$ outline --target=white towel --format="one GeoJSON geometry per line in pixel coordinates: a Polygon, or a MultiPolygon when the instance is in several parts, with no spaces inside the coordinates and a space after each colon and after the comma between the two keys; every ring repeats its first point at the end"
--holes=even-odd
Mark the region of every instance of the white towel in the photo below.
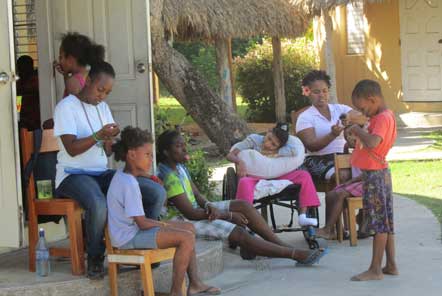
{"type": "Polygon", "coordinates": [[[294,183],[288,180],[260,180],[256,185],[254,191],[254,198],[257,199],[267,196],[272,195],[279,193],[283,190],[288,186],[294,183]]]}

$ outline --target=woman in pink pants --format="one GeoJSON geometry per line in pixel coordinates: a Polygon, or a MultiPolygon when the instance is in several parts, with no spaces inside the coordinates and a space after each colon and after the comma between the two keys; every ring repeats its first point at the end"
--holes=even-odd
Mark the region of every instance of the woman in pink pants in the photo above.
{"type": "MultiPolygon", "coordinates": [[[[237,165],[237,173],[240,178],[235,198],[247,201],[248,203],[253,204],[255,185],[262,179],[255,177],[247,176],[246,165],[238,156],[240,151],[248,149],[252,149],[257,151],[266,156],[279,157],[295,156],[304,152],[304,147],[300,141],[294,137],[289,138],[288,125],[279,123],[273,129],[267,132],[265,136],[254,134],[249,135],[246,139],[234,145],[226,158],[237,165]]],[[[295,169],[287,174],[274,179],[277,180],[288,180],[295,184],[301,184],[299,196],[299,213],[298,222],[300,226],[317,225],[317,219],[307,218],[306,214],[308,207],[318,207],[320,203],[314,184],[310,175],[307,171],[295,169]]]]}

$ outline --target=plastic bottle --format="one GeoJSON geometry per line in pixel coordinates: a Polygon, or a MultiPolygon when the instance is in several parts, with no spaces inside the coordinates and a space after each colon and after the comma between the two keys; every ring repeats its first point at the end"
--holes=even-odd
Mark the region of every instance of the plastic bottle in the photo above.
{"type": "Polygon", "coordinates": [[[39,233],[39,238],[38,242],[36,246],[36,272],[38,276],[44,277],[48,276],[48,275],[50,271],[50,260],[49,251],[45,238],[45,233],[43,228],[40,228],[39,233]]]}

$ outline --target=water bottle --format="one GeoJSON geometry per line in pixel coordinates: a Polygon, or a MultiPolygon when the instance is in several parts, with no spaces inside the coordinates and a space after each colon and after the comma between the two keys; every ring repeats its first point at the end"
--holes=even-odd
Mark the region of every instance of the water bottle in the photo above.
{"type": "Polygon", "coordinates": [[[43,277],[48,276],[50,269],[49,251],[45,238],[45,233],[43,228],[40,228],[39,233],[39,238],[38,242],[36,246],[36,269],[37,275],[43,277]]]}

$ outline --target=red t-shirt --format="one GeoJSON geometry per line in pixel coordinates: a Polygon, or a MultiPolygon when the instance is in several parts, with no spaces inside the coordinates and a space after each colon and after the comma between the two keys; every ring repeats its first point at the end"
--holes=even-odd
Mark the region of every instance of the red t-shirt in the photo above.
{"type": "Polygon", "coordinates": [[[352,154],[352,166],[356,167],[363,170],[379,170],[387,168],[388,164],[386,160],[387,155],[394,143],[397,135],[395,117],[392,111],[387,109],[376,115],[370,119],[370,123],[368,128],[368,132],[373,135],[379,136],[382,139],[379,145],[374,148],[369,148],[361,146],[361,142],[357,139],[356,147],[352,154]]]}

